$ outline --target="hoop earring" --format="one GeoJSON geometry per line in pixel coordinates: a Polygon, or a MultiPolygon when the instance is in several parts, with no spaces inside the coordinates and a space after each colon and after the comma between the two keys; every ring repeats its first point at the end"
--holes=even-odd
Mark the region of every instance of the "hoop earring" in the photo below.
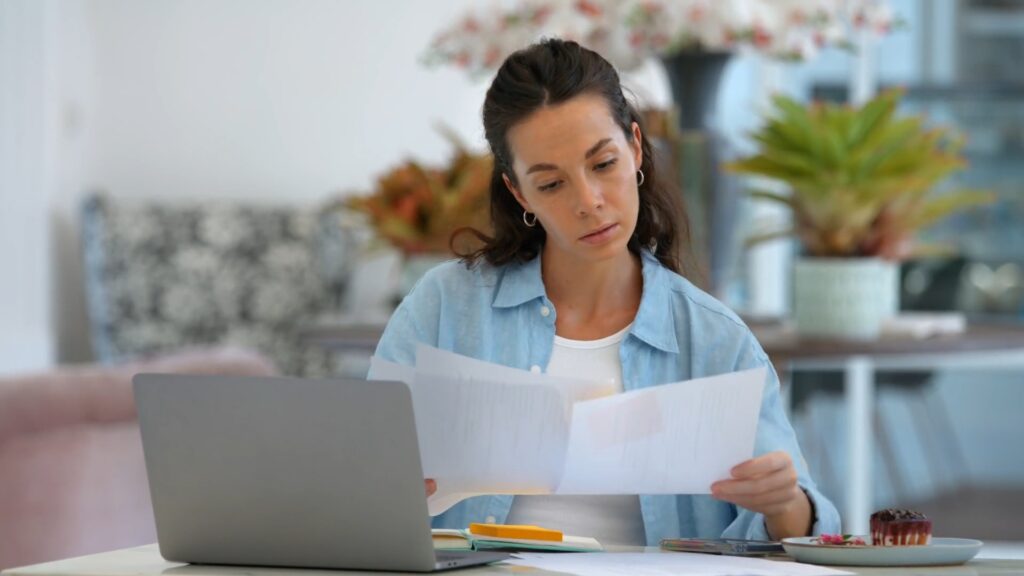
{"type": "Polygon", "coordinates": [[[638,186],[639,187],[643,185],[645,181],[645,176],[641,169],[640,171],[638,168],[639,179],[637,184],[638,186]]]}
{"type": "Polygon", "coordinates": [[[524,210],[522,219],[524,223],[527,227],[533,227],[537,224],[537,219],[536,214],[528,212],[529,211],[524,210]],[[533,217],[532,220],[528,219],[528,215],[533,217]]]}

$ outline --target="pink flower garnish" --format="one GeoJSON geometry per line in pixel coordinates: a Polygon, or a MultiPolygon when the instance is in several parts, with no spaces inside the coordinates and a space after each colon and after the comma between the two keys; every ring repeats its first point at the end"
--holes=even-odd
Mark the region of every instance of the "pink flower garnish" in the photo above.
{"type": "Polygon", "coordinates": [[[826,545],[849,545],[864,546],[866,543],[863,538],[847,534],[822,534],[817,538],[818,543],[826,545]]]}

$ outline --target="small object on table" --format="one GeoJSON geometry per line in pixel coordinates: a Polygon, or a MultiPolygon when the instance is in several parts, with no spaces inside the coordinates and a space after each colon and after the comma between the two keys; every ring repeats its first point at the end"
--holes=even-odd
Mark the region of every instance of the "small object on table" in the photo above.
{"type": "Polygon", "coordinates": [[[476,535],[498,538],[508,538],[538,540],[560,542],[563,540],[563,533],[559,531],[531,525],[507,525],[476,523],[471,523],[469,527],[469,533],[476,535]]]}
{"type": "Polygon", "coordinates": [[[599,552],[604,550],[601,545],[595,538],[563,534],[558,531],[532,526],[481,524],[471,524],[469,529],[432,529],[435,550],[464,550],[556,552],[599,552]],[[518,534],[524,537],[509,536],[509,534],[518,534]],[[558,535],[557,541],[554,535],[558,535]]]}
{"type": "Polygon", "coordinates": [[[885,509],[873,513],[870,518],[870,525],[873,546],[914,546],[927,545],[931,542],[932,526],[932,521],[923,514],[917,511],[901,509],[885,509]]]}
{"type": "Polygon", "coordinates": [[[866,546],[867,544],[864,538],[848,534],[821,534],[816,540],[818,544],[827,545],[850,546],[866,546]]]}
{"type": "Polygon", "coordinates": [[[759,540],[727,539],[720,538],[714,539],[690,538],[671,538],[661,540],[660,546],[663,550],[681,552],[691,552],[738,556],[760,556],[772,554],[784,554],[785,550],[780,542],[759,540]]]}
{"type": "Polygon", "coordinates": [[[965,332],[967,328],[966,316],[959,312],[903,312],[882,322],[882,338],[904,338],[921,339],[939,336],[961,334],[965,332]]]}
{"type": "Polygon", "coordinates": [[[955,538],[933,538],[930,544],[925,546],[885,546],[833,545],[820,543],[817,537],[784,538],[782,542],[788,555],[798,562],[822,565],[895,567],[900,566],[931,566],[963,564],[971,559],[981,550],[983,543],[979,540],[955,538]]]}

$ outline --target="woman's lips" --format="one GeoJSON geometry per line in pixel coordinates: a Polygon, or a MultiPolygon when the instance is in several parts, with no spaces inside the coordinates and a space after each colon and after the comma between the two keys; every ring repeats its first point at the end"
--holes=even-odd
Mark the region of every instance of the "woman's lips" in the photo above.
{"type": "Polygon", "coordinates": [[[581,237],[580,240],[590,244],[600,244],[612,237],[619,227],[618,223],[612,223],[600,228],[595,231],[581,237]]]}

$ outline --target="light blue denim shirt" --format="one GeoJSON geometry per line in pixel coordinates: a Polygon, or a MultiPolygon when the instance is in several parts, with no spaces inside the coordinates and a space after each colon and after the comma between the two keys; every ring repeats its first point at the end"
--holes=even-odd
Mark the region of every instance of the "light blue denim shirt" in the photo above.
{"type": "MultiPolygon", "coordinates": [[[[834,505],[818,491],[809,475],[792,428],[782,408],[778,377],[762,348],[742,321],[722,304],[661,264],[647,251],[642,256],[643,290],[638,313],[620,348],[624,390],[630,390],[763,366],[769,367],[758,424],[755,455],[783,449],[791,455],[798,471],[800,485],[811,499],[815,511],[814,534],[840,532],[840,518],[834,505]]],[[[430,270],[406,297],[390,320],[375,353],[382,358],[410,366],[415,363],[415,344],[419,342],[468,356],[521,369],[545,370],[551,356],[555,333],[556,312],[542,282],[540,256],[527,263],[495,267],[482,263],[471,269],[454,260],[430,270]]],[[[705,495],[639,495],[648,545],[657,545],[661,538],[682,537],[769,539],[762,515],[705,495]]],[[[471,522],[505,522],[514,496],[494,495],[467,499],[432,520],[435,527],[464,528],[471,522]]]]}

